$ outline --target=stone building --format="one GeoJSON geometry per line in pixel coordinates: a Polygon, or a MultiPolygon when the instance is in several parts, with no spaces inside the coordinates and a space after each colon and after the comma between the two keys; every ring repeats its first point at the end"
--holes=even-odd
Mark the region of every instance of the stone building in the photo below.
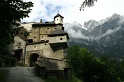
{"type": "MultiPolygon", "coordinates": [[[[25,23],[20,23],[20,27],[22,27],[28,31],[26,32],[30,33],[28,34],[31,35],[32,31],[32,24],[37,23],[35,22],[23,22],[25,23]]],[[[32,36],[27,36],[28,39],[31,39],[31,37],[32,36]]]]}
{"type": "Polygon", "coordinates": [[[13,54],[13,58],[14,57],[19,61],[17,62],[25,63],[24,60],[25,55],[26,41],[19,37],[20,36],[15,36],[14,39],[14,43],[10,45],[9,46],[10,50],[9,48],[10,52],[13,54]]]}
{"type": "Polygon", "coordinates": [[[32,66],[32,63],[37,61],[38,58],[40,62],[40,58],[50,58],[54,59],[63,60],[65,55],[64,53],[64,49],[68,47],[67,42],[69,38],[67,33],[64,31],[63,22],[64,17],[62,16],[58,13],[55,17],[54,15],[54,20],[51,22],[42,22],[42,20],[41,18],[39,23],[30,22],[32,23],[22,23],[21,26],[22,26],[26,29],[28,30],[29,34],[29,35],[25,41],[26,41],[25,50],[24,48],[25,52],[23,57],[24,64],[27,64],[28,66],[32,66]]]}

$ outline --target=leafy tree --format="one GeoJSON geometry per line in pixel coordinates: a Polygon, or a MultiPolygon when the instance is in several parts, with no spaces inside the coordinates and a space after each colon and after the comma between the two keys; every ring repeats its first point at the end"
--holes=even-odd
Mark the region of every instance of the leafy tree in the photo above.
{"type": "Polygon", "coordinates": [[[122,81],[124,81],[124,60],[120,61],[119,60],[116,64],[116,67],[115,68],[118,74],[122,81]]]}
{"type": "Polygon", "coordinates": [[[23,27],[19,27],[19,28],[14,29],[17,30],[17,33],[20,38],[24,40],[28,39],[26,38],[31,34],[27,31],[28,30],[23,27]]]}
{"type": "Polygon", "coordinates": [[[88,78],[88,80],[90,76],[87,76],[87,75],[89,71],[88,72],[87,67],[90,68],[91,68],[91,64],[92,66],[91,61],[94,61],[95,60],[93,55],[86,49],[84,48],[80,48],[77,46],[73,46],[71,47],[67,50],[67,54],[68,54],[66,58],[67,58],[68,61],[67,62],[73,69],[74,75],[78,77],[79,79],[83,79],[84,80],[88,78]]]}
{"type": "Polygon", "coordinates": [[[119,77],[118,73],[115,68],[116,68],[117,64],[117,61],[115,59],[111,59],[108,55],[105,55],[101,57],[100,60],[101,65],[103,65],[105,70],[103,71],[105,75],[101,77],[105,78],[101,80],[104,80],[102,81],[111,82],[121,82],[120,75],[119,77]]]}
{"type": "Polygon", "coordinates": [[[89,7],[94,6],[94,2],[97,2],[97,0],[84,0],[82,4],[81,3],[80,11],[83,10],[84,10],[84,8],[88,6],[89,7]]]}
{"type": "Polygon", "coordinates": [[[25,30],[24,33],[24,34],[25,37],[29,36],[30,33],[29,32],[25,30]]]}
{"type": "Polygon", "coordinates": [[[0,3],[0,55],[5,53],[5,51],[6,53],[8,49],[8,45],[13,42],[13,39],[16,34],[17,36],[17,31],[13,29],[16,28],[17,28],[19,24],[18,22],[21,22],[19,21],[25,17],[28,17],[28,13],[31,11],[31,7],[33,7],[33,3],[31,2],[25,2],[22,0],[1,0],[0,3]]]}
{"type": "Polygon", "coordinates": [[[80,64],[81,62],[80,62],[80,55],[79,55],[79,50],[80,48],[78,46],[72,46],[72,47],[68,48],[68,50],[67,50],[67,56],[66,56],[67,62],[69,66],[73,67],[73,69],[76,76],[78,76],[79,73],[80,73],[80,69],[78,69],[78,66],[82,64],[80,64]],[[78,70],[77,69],[78,69],[78,70]],[[76,71],[75,71],[76,70],[76,71]]]}
{"type": "Polygon", "coordinates": [[[72,67],[73,69],[74,75],[85,82],[120,82],[119,79],[120,79],[115,69],[115,65],[116,65],[114,60],[109,59],[108,57],[104,57],[98,58],[96,57],[86,49],[84,48],[80,48],[77,46],[73,46],[71,47],[67,50],[67,54],[68,54],[66,58],[67,58],[68,62],[67,60],[68,65],[72,67]]]}

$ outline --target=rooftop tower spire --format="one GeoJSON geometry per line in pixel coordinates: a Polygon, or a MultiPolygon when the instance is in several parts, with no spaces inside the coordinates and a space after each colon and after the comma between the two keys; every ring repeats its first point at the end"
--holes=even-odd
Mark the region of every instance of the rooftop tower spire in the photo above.
{"type": "Polygon", "coordinates": [[[64,17],[58,13],[60,12],[58,11],[57,15],[54,16],[54,22],[57,24],[63,24],[63,19],[64,17]]]}

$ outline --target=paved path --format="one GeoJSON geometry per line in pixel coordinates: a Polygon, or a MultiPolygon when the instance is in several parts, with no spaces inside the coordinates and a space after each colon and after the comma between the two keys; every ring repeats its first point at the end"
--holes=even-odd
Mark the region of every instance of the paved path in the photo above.
{"type": "Polygon", "coordinates": [[[7,82],[44,82],[42,79],[35,74],[34,67],[12,67],[14,68],[10,68],[9,73],[7,80],[7,82]]]}

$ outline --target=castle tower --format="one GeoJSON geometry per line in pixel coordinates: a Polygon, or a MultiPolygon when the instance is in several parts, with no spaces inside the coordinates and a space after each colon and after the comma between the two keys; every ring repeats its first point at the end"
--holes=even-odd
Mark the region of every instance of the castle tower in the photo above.
{"type": "Polygon", "coordinates": [[[55,17],[54,15],[54,20],[55,24],[63,24],[63,19],[64,17],[59,14],[59,11],[55,17]]]}
{"type": "Polygon", "coordinates": [[[69,38],[67,33],[64,31],[60,29],[58,29],[52,32],[53,33],[48,34],[49,43],[51,47],[53,46],[56,47],[54,46],[59,47],[63,47],[63,49],[68,47],[67,42],[69,38]]]}

